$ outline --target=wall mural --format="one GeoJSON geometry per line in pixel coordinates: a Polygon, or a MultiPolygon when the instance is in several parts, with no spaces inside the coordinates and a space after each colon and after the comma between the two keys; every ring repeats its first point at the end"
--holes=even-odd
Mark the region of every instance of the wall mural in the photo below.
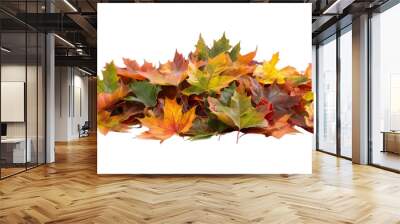
{"type": "Polygon", "coordinates": [[[313,128],[313,97],[311,81],[311,64],[302,72],[291,66],[277,67],[279,59],[279,52],[273,54],[271,59],[262,61],[254,60],[257,50],[245,54],[241,53],[240,42],[233,46],[223,33],[221,38],[214,41],[212,45],[208,46],[200,34],[195,50],[186,57],[176,51],[173,60],[161,64],[157,67],[146,61],[140,66],[136,60],[124,58],[125,67],[116,67],[113,62],[107,63],[102,73],[104,78],[98,81],[97,85],[98,99],[98,127],[100,132],[105,135],[110,131],[123,132],[135,127],[135,125],[147,127],[149,129],[137,136],[140,138],[164,141],[174,135],[178,135],[193,140],[205,139],[215,135],[222,135],[229,132],[237,131],[237,143],[242,134],[254,133],[279,138],[286,134],[297,133],[295,125],[311,132],[313,128]]]}
{"type": "Polygon", "coordinates": [[[102,174],[307,174],[312,172],[313,122],[314,95],[312,91],[311,40],[311,4],[239,4],[197,3],[149,4],[99,3],[98,7],[97,44],[98,48],[97,111],[97,173],[102,174]]]}

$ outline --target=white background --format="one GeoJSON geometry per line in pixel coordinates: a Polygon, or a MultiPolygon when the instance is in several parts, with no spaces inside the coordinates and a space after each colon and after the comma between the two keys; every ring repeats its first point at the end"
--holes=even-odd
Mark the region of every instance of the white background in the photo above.
{"type": "MultiPolygon", "coordinates": [[[[291,65],[303,71],[311,60],[311,4],[184,4],[98,4],[98,72],[108,62],[113,61],[122,67],[122,57],[134,59],[141,63],[145,60],[158,64],[172,59],[176,49],[185,56],[193,50],[200,33],[209,45],[216,39],[220,38],[224,31],[232,46],[240,41],[243,54],[257,49],[256,61],[269,60],[274,52],[279,51],[281,60],[278,66],[291,65]]],[[[248,135],[241,138],[238,146],[235,142],[236,133],[224,135],[219,142],[216,137],[210,140],[190,142],[178,137],[166,140],[162,145],[158,141],[134,139],[134,136],[144,130],[133,129],[131,133],[110,133],[106,136],[98,134],[98,173],[122,173],[126,174],[169,173],[311,173],[312,134],[301,134],[286,136],[279,140],[258,135],[248,135]]]]}

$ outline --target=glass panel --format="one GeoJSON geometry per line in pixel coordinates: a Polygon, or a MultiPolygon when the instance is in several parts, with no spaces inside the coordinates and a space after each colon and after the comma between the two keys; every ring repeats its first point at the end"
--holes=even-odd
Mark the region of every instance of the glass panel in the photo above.
{"type": "Polygon", "coordinates": [[[318,121],[318,149],[325,151],[332,153],[336,153],[336,41],[334,36],[332,40],[326,43],[319,46],[318,51],[318,121]]]}
{"type": "Polygon", "coordinates": [[[351,30],[341,35],[340,40],[340,98],[340,110],[341,132],[341,145],[340,149],[343,156],[351,158],[352,156],[352,34],[351,30]]]}
{"type": "Polygon", "coordinates": [[[37,86],[38,66],[37,68],[38,60],[38,48],[37,50],[38,42],[38,36],[36,32],[30,32],[26,34],[28,39],[27,44],[27,80],[26,84],[27,88],[27,96],[26,100],[27,106],[27,141],[28,145],[27,149],[31,151],[30,156],[31,157],[27,164],[28,168],[33,167],[37,165],[38,155],[38,151],[37,134],[38,130],[37,107],[38,90],[37,86]]]}
{"type": "Polygon", "coordinates": [[[392,8],[380,14],[374,15],[372,19],[372,75],[371,86],[372,90],[371,109],[371,119],[372,123],[371,127],[372,141],[372,163],[393,169],[400,170],[400,107],[399,103],[400,89],[400,64],[397,56],[400,49],[400,33],[396,31],[398,28],[398,21],[400,21],[400,5],[397,5],[392,8]]]}
{"type": "Polygon", "coordinates": [[[26,32],[21,32],[19,33],[2,33],[1,38],[1,42],[3,49],[8,49],[0,51],[2,55],[1,60],[1,119],[2,129],[1,150],[2,172],[2,177],[8,176],[25,170],[26,162],[31,162],[31,151],[26,149],[26,135],[25,102],[26,76],[27,72],[26,59],[26,32]]]}
{"type": "Polygon", "coordinates": [[[38,45],[38,60],[39,58],[38,67],[38,75],[37,79],[38,83],[38,106],[37,104],[38,110],[38,164],[42,164],[45,163],[45,61],[46,57],[45,50],[45,35],[40,33],[38,36],[39,40],[38,45]]]}

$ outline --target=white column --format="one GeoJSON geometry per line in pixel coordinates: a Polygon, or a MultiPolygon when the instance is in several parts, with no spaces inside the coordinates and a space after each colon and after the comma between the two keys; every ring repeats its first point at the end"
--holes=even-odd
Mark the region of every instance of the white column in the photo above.
{"type": "Polygon", "coordinates": [[[46,39],[46,61],[47,65],[46,72],[46,115],[47,115],[46,120],[46,146],[47,144],[46,153],[46,163],[51,163],[55,161],[55,148],[54,144],[55,126],[55,55],[54,50],[55,46],[54,41],[54,34],[47,34],[46,39]]]}
{"type": "Polygon", "coordinates": [[[352,103],[352,159],[354,163],[363,164],[368,164],[368,15],[361,15],[360,17],[353,19],[352,28],[352,65],[353,74],[352,85],[352,92],[353,96],[352,103]]]}

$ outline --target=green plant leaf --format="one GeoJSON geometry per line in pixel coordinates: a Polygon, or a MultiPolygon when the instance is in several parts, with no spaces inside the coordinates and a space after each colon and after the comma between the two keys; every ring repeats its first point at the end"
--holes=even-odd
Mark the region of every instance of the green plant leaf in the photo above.
{"type": "Polygon", "coordinates": [[[231,98],[233,95],[235,91],[236,87],[236,83],[234,82],[232,82],[230,86],[226,88],[225,87],[221,93],[220,101],[225,105],[226,105],[230,102],[231,98]]]}
{"type": "Polygon", "coordinates": [[[196,51],[198,55],[200,60],[206,60],[208,58],[209,50],[209,49],[201,35],[200,33],[199,38],[199,39],[196,45],[196,51]]]}
{"type": "Polygon", "coordinates": [[[97,82],[97,92],[100,93],[104,93],[102,92],[108,93],[112,93],[119,88],[119,78],[117,75],[117,69],[113,62],[106,64],[105,68],[102,72],[103,76],[103,78],[101,81],[100,78],[97,82]]]}
{"type": "Polygon", "coordinates": [[[209,57],[212,58],[218,55],[227,51],[231,48],[231,44],[230,46],[229,41],[226,37],[225,34],[225,32],[222,37],[219,40],[215,41],[215,39],[213,45],[209,51],[209,57]]]}
{"type": "Polygon", "coordinates": [[[232,49],[229,54],[230,57],[232,61],[236,61],[238,59],[240,52],[240,42],[236,44],[232,49]]]}
{"type": "Polygon", "coordinates": [[[209,97],[208,100],[210,107],[211,112],[215,114],[219,119],[228,125],[236,127],[240,130],[244,128],[257,127],[266,127],[268,124],[264,118],[264,114],[258,111],[252,106],[251,101],[251,97],[240,93],[235,91],[232,98],[228,105],[224,105],[221,101],[215,98],[209,97]]]}
{"type": "Polygon", "coordinates": [[[234,80],[238,78],[234,76],[222,75],[221,74],[228,66],[230,62],[229,55],[222,53],[217,56],[208,60],[208,62],[203,71],[195,67],[191,67],[189,71],[189,78],[186,80],[192,85],[182,91],[183,94],[188,95],[196,94],[197,95],[206,92],[210,93],[214,92],[219,93],[221,89],[226,87],[234,80]]]}
{"type": "Polygon", "coordinates": [[[135,101],[143,103],[146,107],[153,107],[155,106],[157,102],[157,98],[158,94],[161,90],[162,89],[158,86],[152,84],[147,81],[136,81],[129,84],[129,89],[136,95],[134,96],[129,96],[125,98],[125,100],[130,101],[135,101]]]}

